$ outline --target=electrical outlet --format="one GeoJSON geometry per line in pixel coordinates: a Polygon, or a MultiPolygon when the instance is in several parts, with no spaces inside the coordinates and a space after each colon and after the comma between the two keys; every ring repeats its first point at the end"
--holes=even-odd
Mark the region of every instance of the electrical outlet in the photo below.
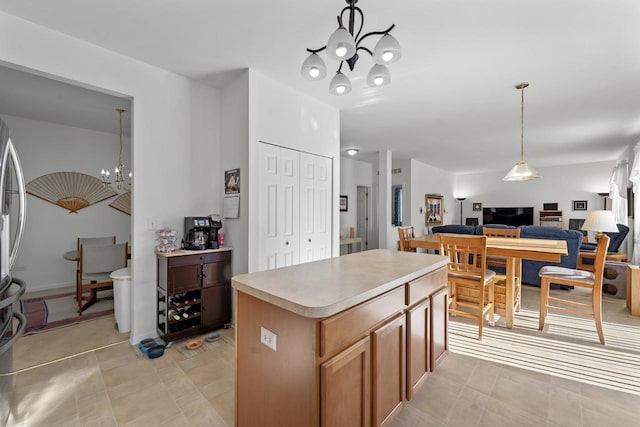
{"type": "Polygon", "coordinates": [[[263,327],[261,327],[261,343],[275,351],[277,350],[277,335],[273,332],[263,327]]]}

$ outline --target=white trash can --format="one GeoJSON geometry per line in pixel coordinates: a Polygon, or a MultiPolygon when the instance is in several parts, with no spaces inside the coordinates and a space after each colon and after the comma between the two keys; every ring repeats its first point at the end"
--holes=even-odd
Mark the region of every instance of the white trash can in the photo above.
{"type": "Polygon", "coordinates": [[[122,333],[131,331],[131,277],[130,268],[128,267],[113,271],[110,276],[113,281],[114,307],[114,314],[118,329],[122,333]]]}

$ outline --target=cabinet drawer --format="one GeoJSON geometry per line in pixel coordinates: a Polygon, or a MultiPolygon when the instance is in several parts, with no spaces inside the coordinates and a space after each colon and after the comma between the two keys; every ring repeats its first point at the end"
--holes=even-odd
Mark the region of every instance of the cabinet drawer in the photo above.
{"type": "Polygon", "coordinates": [[[441,288],[446,285],[448,277],[447,267],[444,267],[420,277],[408,283],[407,286],[406,305],[411,305],[432,294],[441,288]]]}
{"type": "Polygon", "coordinates": [[[199,264],[222,261],[226,261],[230,260],[230,251],[224,251],[222,252],[218,252],[197,254],[180,256],[170,257],[168,259],[168,266],[171,267],[199,264]]]}
{"type": "Polygon", "coordinates": [[[405,291],[403,285],[378,297],[322,321],[320,325],[320,356],[323,357],[341,350],[358,339],[368,334],[375,325],[403,310],[405,306],[405,291]]]}

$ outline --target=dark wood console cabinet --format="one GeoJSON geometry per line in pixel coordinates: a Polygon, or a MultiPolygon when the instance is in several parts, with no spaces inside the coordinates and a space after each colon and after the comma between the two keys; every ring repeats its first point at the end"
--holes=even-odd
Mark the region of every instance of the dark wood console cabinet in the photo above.
{"type": "Polygon", "coordinates": [[[160,252],[157,257],[157,332],[166,342],[223,327],[231,321],[231,250],[225,249],[204,251],[181,251],[165,254],[160,252]]]}

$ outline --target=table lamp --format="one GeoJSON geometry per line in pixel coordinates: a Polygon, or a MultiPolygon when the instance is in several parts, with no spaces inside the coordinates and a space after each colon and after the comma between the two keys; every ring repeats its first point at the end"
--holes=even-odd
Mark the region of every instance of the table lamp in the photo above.
{"type": "Polygon", "coordinates": [[[616,223],[613,217],[612,211],[606,210],[594,210],[589,212],[587,217],[581,229],[583,230],[596,232],[595,237],[597,241],[604,232],[617,232],[619,231],[616,223]]]}

